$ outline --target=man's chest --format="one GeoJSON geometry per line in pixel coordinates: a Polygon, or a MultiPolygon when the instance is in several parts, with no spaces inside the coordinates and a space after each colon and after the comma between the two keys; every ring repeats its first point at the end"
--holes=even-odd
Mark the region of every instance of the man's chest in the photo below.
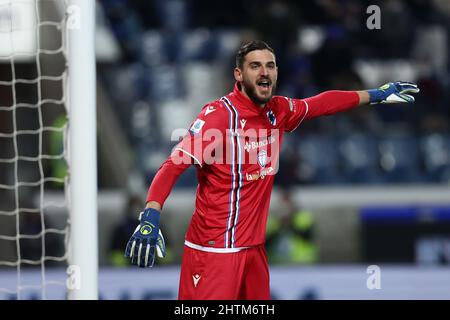
{"type": "Polygon", "coordinates": [[[257,181],[263,179],[267,176],[276,174],[278,170],[278,160],[282,139],[282,133],[279,129],[272,125],[268,119],[260,115],[256,116],[240,117],[236,122],[240,125],[234,130],[227,130],[224,148],[226,162],[222,169],[226,169],[222,172],[226,174],[233,180],[240,181],[257,181]]]}

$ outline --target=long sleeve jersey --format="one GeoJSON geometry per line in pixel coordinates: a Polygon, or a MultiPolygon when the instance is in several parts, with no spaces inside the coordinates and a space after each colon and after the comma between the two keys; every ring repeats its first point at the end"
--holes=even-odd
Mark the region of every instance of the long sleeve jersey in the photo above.
{"type": "Polygon", "coordinates": [[[264,244],[266,224],[274,178],[278,170],[278,159],[284,133],[293,131],[305,120],[325,115],[330,115],[356,107],[359,103],[359,97],[356,91],[327,91],[316,96],[304,99],[296,99],[279,96],[275,96],[263,106],[256,104],[243,95],[236,84],[234,90],[226,96],[205,105],[197,117],[192,123],[186,136],[177,144],[169,158],[165,161],[156,175],[148,191],[147,201],[156,201],[163,205],[179,175],[192,164],[196,165],[198,181],[195,209],[186,236],[186,244],[197,249],[215,252],[232,252],[241,248],[264,244]]]}

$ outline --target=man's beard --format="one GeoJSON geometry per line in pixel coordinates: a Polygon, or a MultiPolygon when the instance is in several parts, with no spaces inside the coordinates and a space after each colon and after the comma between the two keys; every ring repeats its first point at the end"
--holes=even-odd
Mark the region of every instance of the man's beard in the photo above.
{"type": "Polygon", "coordinates": [[[244,80],[241,84],[243,87],[248,96],[253,102],[257,104],[262,105],[266,104],[272,97],[276,89],[276,81],[273,82],[270,94],[267,98],[260,98],[257,96],[256,89],[256,85],[249,83],[244,80]]]}

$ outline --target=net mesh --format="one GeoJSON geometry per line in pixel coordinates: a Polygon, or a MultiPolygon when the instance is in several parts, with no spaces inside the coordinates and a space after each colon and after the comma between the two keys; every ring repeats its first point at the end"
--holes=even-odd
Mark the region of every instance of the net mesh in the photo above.
{"type": "Polygon", "coordinates": [[[66,85],[68,73],[67,65],[66,28],[67,17],[66,12],[67,2],[60,0],[0,0],[0,273],[10,273],[15,275],[10,283],[0,283],[0,298],[15,299],[24,299],[31,291],[36,298],[47,299],[50,285],[65,286],[65,277],[50,278],[47,271],[50,267],[67,266],[69,217],[67,140],[68,120],[66,85]],[[40,278],[37,284],[35,278],[28,279],[27,272],[40,267],[40,278]]]}

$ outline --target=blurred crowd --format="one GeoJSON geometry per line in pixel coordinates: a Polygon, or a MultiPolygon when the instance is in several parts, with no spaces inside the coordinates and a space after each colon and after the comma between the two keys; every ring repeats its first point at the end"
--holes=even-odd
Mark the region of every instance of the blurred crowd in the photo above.
{"type": "MultiPolygon", "coordinates": [[[[281,0],[256,0],[215,2],[203,0],[132,1],[122,0],[101,0],[103,17],[123,50],[120,63],[101,65],[100,74],[136,155],[137,165],[150,180],[171,146],[170,133],[174,128],[187,127],[204,104],[230,91],[233,84],[232,72],[236,48],[245,40],[257,38],[267,41],[276,51],[279,74],[278,94],[299,98],[314,95],[328,89],[355,90],[377,87],[388,81],[401,80],[417,82],[422,91],[413,106],[377,107],[360,108],[347,113],[306,122],[287,139],[283,150],[282,167],[276,183],[286,186],[293,184],[390,183],[450,183],[450,79],[449,58],[450,2],[443,0],[390,0],[380,1],[334,0],[297,1],[281,0]],[[372,13],[366,9],[374,4],[380,7],[380,29],[369,29],[366,22],[372,13]]],[[[193,185],[195,178],[189,172],[179,185],[193,185]]]]}

